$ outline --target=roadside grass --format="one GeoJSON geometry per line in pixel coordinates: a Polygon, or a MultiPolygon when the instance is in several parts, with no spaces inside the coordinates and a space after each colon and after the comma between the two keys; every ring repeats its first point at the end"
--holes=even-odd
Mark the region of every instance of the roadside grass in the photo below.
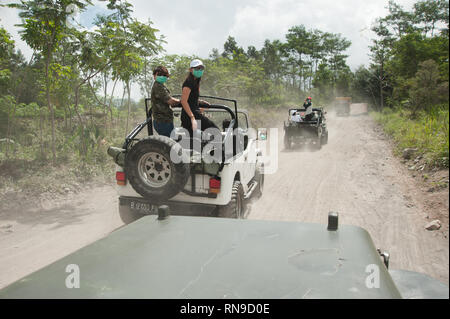
{"type": "MultiPolygon", "coordinates": [[[[121,122],[106,135],[103,129],[98,130],[99,125],[93,129],[88,129],[85,134],[81,134],[77,131],[66,131],[63,127],[63,123],[59,120],[56,132],[56,147],[57,155],[55,165],[52,164],[52,156],[50,148],[51,143],[49,135],[46,131],[41,140],[32,119],[21,118],[17,120],[17,125],[25,129],[18,131],[11,140],[15,141],[7,146],[5,142],[0,143],[0,195],[4,195],[10,192],[24,192],[28,194],[55,193],[61,194],[80,191],[85,183],[112,183],[114,178],[115,164],[107,154],[107,148],[112,145],[119,145],[123,142],[125,129],[121,122]],[[81,152],[81,144],[83,137],[87,150],[87,155],[81,152]]],[[[130,120],[131,124],[139,120],[130,120]]]]}
{"type": "MultiPolygon", "coordinates": [[[[21,161],[13,160],[0,162],[0,196],[11,192],[22,192],[31,194],[52,193],[61,194],[80,191],[85,183],[107,183],[113,181],[114,173],[114,164],[112,161],[100,160],[101,161],[92,160],[88,162],[81,158],[76,154],[68,154],[63,161],[60,157],[54,167],[50,161],[43,162],[39,161],[21,161]]],[[[106,157],[106,147],[102,146],[98,151],[96,156],[97,158],[106,157]]]]}
{"type": "Polygon", "coordinates": [[[395,152],[399,156],[405,148],[418,148],[417,156],[421,155],[428,167],[449,168],[449,109],[448,104],[433,107],[431,112],[422,112],[414,119],[410,111],[403,109],[391,109],[387,108],[380,112],[371,112],[371,116],[380,124],[383,126],[385,132],[392,137],[396,145],[395,152]]]}

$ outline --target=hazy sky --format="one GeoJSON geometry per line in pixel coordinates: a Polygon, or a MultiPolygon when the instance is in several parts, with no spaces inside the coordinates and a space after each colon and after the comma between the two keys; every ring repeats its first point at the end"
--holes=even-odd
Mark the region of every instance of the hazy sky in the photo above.
{"type": "MultiPolygon", "coordinates": [[[[193,1],[171,0],[130,0],[134,7],[134,16],[141,21],[151,20],[153,24],[166,38],[167,43],[164,47],[167,54],[177,54],[196,55],[207,58],[213,48],[217,48],[222,51],[224,43],[229,35],[235,37],[237,43],[245,49],[251,44],[260,50],[266,38],[272,40],[278,39],[284,41],[285,35],[291,26],[303,24],[308,29],[319,29],[327,32],[340,33],[353,43],[348,50],[348,64],[353,70],[360,65],[369,63],[368,46],[372,37],[370,26],[376,18],[385,15],[388,0],[229,0],[223,1],[213,0],[197,0],[193,1]]],[[[26,56],[31,56],[31,50],[20,38],[18,34],[18,28],[13,25],[21,22],[15,9],[0,8],[0,25],[7,29],[16,42],[16,46],[22,50],[26,56]]],[[[96,5],[80,15],[80,22],[88,28],[95,14],[105,12],[106,4],[93,1],[96,5]]],[[[395,1],[409,11],[416,0],[396,0],[395,1]]],[[[13,2],[15,0],[0,0],[1,4],[13,2]]]]}

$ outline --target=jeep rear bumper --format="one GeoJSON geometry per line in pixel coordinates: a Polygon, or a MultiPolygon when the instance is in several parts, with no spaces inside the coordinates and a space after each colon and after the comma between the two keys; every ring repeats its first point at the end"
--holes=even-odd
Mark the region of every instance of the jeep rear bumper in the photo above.
{"type": "Polygon", "coordinates": [[[216,205],[196,203],[181,202],[177,202],[167,201],[158,203],[154,203],[144,198],[137,197],[119,196],[119,210],[122,211],[132,211],[132,212],[144,215],[155,215],[158,213],[153,209],[154,205],[165,205],[169,206],[171,214],[176,215],[186,215],[186,216],[195,214],[197,216],[201,215],[204,216],[210,216],[212,211],[217,207],[216,205]]]}

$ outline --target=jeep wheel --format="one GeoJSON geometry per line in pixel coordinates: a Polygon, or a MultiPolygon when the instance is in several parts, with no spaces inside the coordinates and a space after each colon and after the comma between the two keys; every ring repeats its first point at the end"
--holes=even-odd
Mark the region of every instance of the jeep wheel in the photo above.
{"type": "Polygon", "coordinates": [[[322,144],[325,145],[328,143],[328,130],[325,134],[325,135],[322,136],[322,144]]]}
{"type": "Polygon", "coordinates": [[[315,144],[315,148],[318,150],[320,150],[322,146],[322,137],[320,136],[321,137],[317,137],[315,144]]]}
{"type": "Polygon", "coordinates": [[[171,139],[164,136],[150,136],[136,143],[127,154],[125,160],[125,171],[127,178],[134,190],[145,198],[149,199],[157,203],[168,199],[179,193],[184,187],[187,182],[190,173],[189,164],[183,161],[177,164],[172,161],[170,156],[171,150],[180,156],[183,155],[181,146],[171,139]]]}
{"type": "Polygon", "coordinates": [[[244,200],[244,190],[242,184],[238,181],[234,181],[232,189],[232,193],[230,202],[224,206],[219,206],[218,211],[218,216],[223,217],[241,219],[245,218],[244,213],[245,215],[246,209],[246,204],[244,200]]]}
{"type": "Polygon", "coordinates": [[[285,133],[284,138],[284,143],[285,149],[291,149],[291,143],[289,135],[285,133]]]}
{"type": "MultiPolygon", "coordinates": [[[[258,182],[257,189],[256,187],[255,194],[256,198],[260,198],[262,196],[264,187],[264,173],[257,169],[256,170],[254,179],[258,182]]],[[[264,166],[262,164],[261,170],[264,170],[264,166]]]]}

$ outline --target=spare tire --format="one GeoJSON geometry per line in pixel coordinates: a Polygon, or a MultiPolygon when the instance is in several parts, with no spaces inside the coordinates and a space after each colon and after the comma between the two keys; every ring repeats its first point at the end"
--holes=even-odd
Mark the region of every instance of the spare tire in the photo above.
{"type": "Polygon", "coordinates": [[[171,160],[171,149],[173,154],[177,154],[180,158],[184,155],[183,150],[180,145],[173,140],[165,136],[149,136],[136,143],[127,153],[125,159],[125,172],[128,180],[135,191],[145,198],[149,199],[156,203],[162,202],[178,194],[185,186],[190,175],[190,166],[185,156],[183,161],[176,163],[171,160]]]}

